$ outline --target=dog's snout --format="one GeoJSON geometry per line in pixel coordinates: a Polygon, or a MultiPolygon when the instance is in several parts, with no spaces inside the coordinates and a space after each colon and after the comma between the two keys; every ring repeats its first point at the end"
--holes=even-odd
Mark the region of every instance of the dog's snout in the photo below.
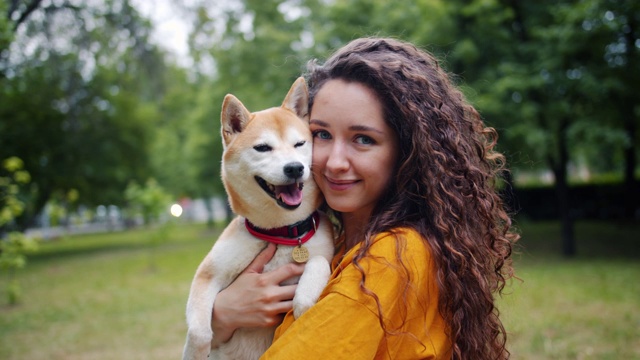
{"type": "Polygon", "coordinates": [[[291,162],[293,163],[286,164],[284,167],[284,171],[285,175],[289,178],[296,179],[301,177],[304,173],[304,166],[302,163],[298,162],[291,162]]]}

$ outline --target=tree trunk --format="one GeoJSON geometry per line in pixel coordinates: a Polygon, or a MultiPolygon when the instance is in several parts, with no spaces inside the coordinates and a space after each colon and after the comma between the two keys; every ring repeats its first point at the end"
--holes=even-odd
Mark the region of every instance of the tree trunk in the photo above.
{"type": "Polygon", "coordinates": [[[208,194],[203,197],[205,207],[207,212],[207,226],[209,229],[213,229],[214,225],[213,208],[213,197],[208,194]]]}
{"type": "Polygon", "coordinates": [[[562,254],[566,257],[572,257],[576,255],[576,248],[574,234],[574,224],[570,212],[570,202],[569,189],[567,175],[567,167],[569,155],[566,133],[567,133],[568,121],[563,119],[557,135],[558,145],[558,156],[557,161],[550,161],[554,173],[556,190],[557,202],[559,216],[561,223],[562,247],[562,254]]]}
{"type": "MultiPolygon", "coordinates": [[[[636,215],[636,209],[640,200],[640,196],[635,178],[636,158],[636,148],[637,116],[635,113],[635,91],[632,95],[627,92],[623,96],[621,103],[621,113],[625,126],[625,131],[630,140],[630,144],[624,151],[625,166],[624,171],[625,197],[625,216],[633,220],[636,215]]],[[[627,49],[629,49],[627,61],[627,74],[637,74],[638,59],[637,55],[638,51],[634,47],[635,39],[634,35],[638,26],[637,19],[630,15],[628,24],[629,30],[624,36],[627,49]]],[[[630,83],[637,83],[637,77],[634,82],[633,78],[630,83]]]]}
{"type": "Polygon", "coordinates": [[[625,192],[626,194],[624,201],[625,211],[625,216],[630,219],[634,219],[636,215],[636,208],[640,201],[640,197],[636,180],[635,179],[636,155],[635,138],[636,140],[636,130],[635,115],[633,111],[634,104],[629,101],[624,106],[630,110],[625,112],[625,129],[631,141],[629,146],[625,148],[624,153],[625,162],[624,177],[625,192]]]}
{"type": "Polygon", "coordinates": [[[32,207],[28,206],[25,210],[23,214],[18,217],[17,222],[18,230],[24,232],[28,228],[36,225],[38,218],[44,210],[46,205],[50,198],[52,193],[51,187],[47,185],[41,186],[38,190],[38,192],[32,207]]]}

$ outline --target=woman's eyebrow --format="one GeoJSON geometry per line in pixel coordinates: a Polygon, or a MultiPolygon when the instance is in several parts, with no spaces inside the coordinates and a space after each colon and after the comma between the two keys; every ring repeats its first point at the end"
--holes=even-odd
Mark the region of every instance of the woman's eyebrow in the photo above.
{"type": "Polygon", "coordinates": [[[314,124],[323,127],[330,127],[328,123],[324,121],[315,119],[311,119],[309,122],[310,124],[314,124]]]}
{"type": "MultiPolygon", "coordinates": [[[[384,132],[374,127],[363,125],[353,125],[349,127],[349,130],[353,131],[368,132],[373,132],[381,134],[384,134],[384,132]]],[[[316,119],[311,119],[309,123],[312,124],[322,127],[326,127],[329,128],[330,124],[324,121],[316,119]]]]}
{"type": "Polygon", "coordinates": [[[378,133],[383,134],[384,132],[376,128],[364,125],[354,125],[349,127],[350,130],[355,131],[374,132],[378,133]]]}

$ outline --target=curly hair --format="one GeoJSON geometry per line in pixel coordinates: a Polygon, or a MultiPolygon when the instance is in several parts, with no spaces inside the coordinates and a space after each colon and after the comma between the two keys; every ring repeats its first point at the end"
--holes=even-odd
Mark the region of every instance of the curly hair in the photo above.
{"type": "Polygon", "coordinates": [[[409,43],[389,38],[361,38],[351,42],[337,51],[322,66],[313,60],[307,65],[311,108],[317,92],[328,81],[334,79],[360,83],[374,90],[382,104],[386,122],[396,133],[399,139],[399,158],[394,178],[373,212],[365,238],[355,260],[355,265],[367,255],[374,235],[401,227],[411,227],[420,233],[427,243],[436,262],[439,291],[439,310],[448,324],[454,359],[505,359],[510,356],[506,348],[506,333],[494,303],[494,294],[501,294],[508,279],[514,276],[511,260],[512,245],[519,237],[512,227],[511,220],[496,189],[496,181],[505,169],[505,157],[496,151],[497,131],[485,126],[479,114],[468,102],[435,57],[409,43]]]}

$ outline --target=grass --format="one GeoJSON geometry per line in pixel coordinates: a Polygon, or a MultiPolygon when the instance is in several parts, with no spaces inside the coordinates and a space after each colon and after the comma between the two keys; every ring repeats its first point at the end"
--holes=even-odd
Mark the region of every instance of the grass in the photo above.
{"type": "Polygon", "coordinates": [[[640,359],[640,224],[588,222],[577,223],[576,234],[578,255],[571,259],[564,259],[560,254],[559,223],[521,223],[523,237],[520,245],[519,254],[515,256],[517,274],[521,281],[514,280],[507,292],[511,293],[500,300],[500,305],[514,359],[640,359]]]}
{"type": "Polygon", "coordinates": [[[19,274],[23,292],[23,301],[18,307],[0,307],[0,358],[5,359],[118,359],[179,358],[186,329],[184,322],[184,309],[191,279],[196,267],[211,246],[217,235],[200,226],[181,226],[169,229],[169,238],[162,244],[153,247],[152,240],[156,234],[154,230],[136,230],[127,232],[73,237],[42,244],[40,252],[31,258],[28,267],[19,274]]]}
{"type": "MultiPolygon", "coordinates": [[[[201,225],[181,225],[168,229],[168,239],[154,246],[155,230],[140,229],[126,232],[77,236],[42,243],[39,254],[31,256],[27,267],[17,274],[23,289],[22,302],[17,306],[7,306],[4,296],[0,297],[0,359],[175,359],[180,357],[185,333],[184,310],[190,282],[196,267],[211,246],[218,233],[201,225]]],[[[640,359],[640,248],[640,224],[578,223],[576,229],[578,256],[567,260],[560,256],[559,227],[557,223],[521,223],[523,236],[520,252],[515,258],[517,274],[522,280],[513,282],[499,303],[506,328],[513,359],[640,359]]],[[[7,278],[0,278],[0,286],[4,286],[7,278]]]]}

